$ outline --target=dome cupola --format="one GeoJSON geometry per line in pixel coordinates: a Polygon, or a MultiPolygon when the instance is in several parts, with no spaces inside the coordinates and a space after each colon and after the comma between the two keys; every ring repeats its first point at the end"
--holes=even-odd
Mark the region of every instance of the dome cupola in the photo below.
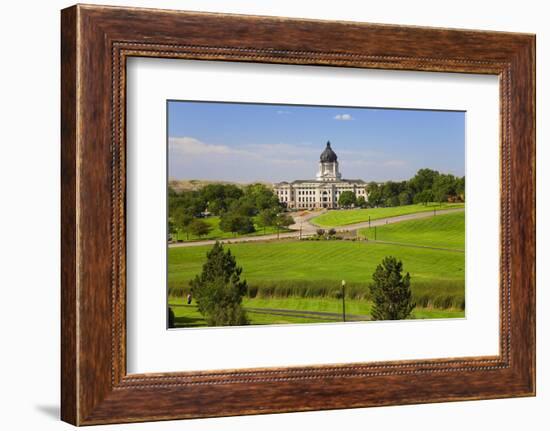
{"type": "Polygon", "coordinates": [[[337,157],[336,153],[332,150],[331,146],[330,141],[328,141],[325,150],[321,153],[320,158],[320,162],[325,163],[333,163],[337,161],[337,157]]]}

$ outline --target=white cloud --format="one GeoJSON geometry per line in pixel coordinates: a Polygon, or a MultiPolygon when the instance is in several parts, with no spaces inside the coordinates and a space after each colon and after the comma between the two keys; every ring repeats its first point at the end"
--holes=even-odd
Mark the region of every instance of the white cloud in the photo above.
{"type": "Polygon", "coordinates": [[[239,149],[233,148],[223,145],[218,145],[205,143],[195,138],[189,137],[169,137],[169,154],[179,154],[189,156],[216,155],[245,155],[245,152],[239,149]]]}
{"type": "Polygon", "coordinates": [[[247,182],[252,181],[279,181],[314,176],[319,150],[299,144],[274,143],[276,144],[250,143],[236,145],[212,144],[193,137],[169,137],[168,144],[169,158],[168,156],[170,178],[187,179],[206,179],[247,182]]]}
{"type": "Polygon", "coordinates": [[[258,144],[254,143],[231,146],[207,143],[193,137],[169,137],[169,158],[171,166],[193,163],[197,166],[202,165],[206,166],[215,160],[221,163],[240,165],[244,168],[248,164],[252,163],[259,166],[293,166],[310,163],[318,156],[318,149],[303,146],[283,143],[267,144],[258,144]]]}
{"type": "Polygon", "coordinates": [[[318,156],[319,150],[310,146],[281,143],[269,144],[260,144],[252,143],[235,146],[231,146],[207,143],[193,137],[169,137],[169,156],[184,156],[187,158],[194,158],[222,156],[224,157],[237,156],[243,159],[248,159],[261,160],[266,162],[270,162],[294,164],[298,161],[308,161],[318,156]]]}
{"type": "Polygon", "coordinates": [[[344,121],[348,121],[353,120],[353,117],[349,114],[338,114],[332,118],[334,118],[336,120],[344,121]]]}
{"type": "MultiPolygon", "coordinates": [[[[196,138],[188,137],[169,137],[169,176],[181,179],[208,179],[246,182],[251,181],[274,181],[314,178],[317,168],[317,163],[322,147],[305,143],[292,144],[283,142],[275,143],[247,143],[231,145],[208,143],[196,138]]],[[[406,178],[412,168],[406,160],[393,159],[380,150],[354,149],[335,149],[341,160],[341,172],[348,178],[377,179],[406,178]],[[403,169],[407,169],[406,174],[402,173],[403,169]]]]}

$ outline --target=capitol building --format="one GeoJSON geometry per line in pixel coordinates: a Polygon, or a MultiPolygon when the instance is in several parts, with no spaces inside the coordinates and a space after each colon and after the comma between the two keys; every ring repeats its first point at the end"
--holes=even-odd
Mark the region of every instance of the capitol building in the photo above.
{"type": "Polygon", "coordinates": [[[332,150],[330,142],[327,142],[326,147],[320,156],[319,169],[315,179],[305,180],[297,180],[290,182],[283,181],[274,185],[274,190],[278,197],[280,202],[290,209],[305,209],[326,208],[331,209],[338,208],[338,200],[341,193],[345,191],[351,191],[356,194],[356,198],[363,197],[368,201],[367,188],[367,183],[359,179],[343,179],[339,170],[337,157],[336,153],[332,150]]]}

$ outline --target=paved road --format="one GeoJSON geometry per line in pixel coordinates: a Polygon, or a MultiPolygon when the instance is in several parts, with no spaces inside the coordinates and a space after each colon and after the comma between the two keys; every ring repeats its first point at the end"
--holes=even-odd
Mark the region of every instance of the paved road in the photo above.
{"type": "MultiPolygon", "coordinates": [[[[316,318],[320,320],[326,320],[339,322],[343,320],[342,313],[325,312],[305,310],[296,310],[284,309],[268,308],[244,307],[245,310],[252,313],[274,315],[288,317],[309,319],[316,318]]],[[[371,316],[367,315],[346,314],[346,321],[366,321],[371,320],[371,316]]],[[[176,304],[168,304],[172,307],[187,307],[196,308],[196,305],[176,304]]]]}
{"type": "MultiPolygon", "coordinates": [[[[245,242],[268,241],[278,239],[298,238],[315,235],[316,231],[319,227],[312,224],[309,220],[325,212],[326,210],[310,212],[303,215],[293,216],[296,223],[288,227],[293,231],[279,234],[274,234],[232,238],[217,240],[222,243],[240,243],[245,242]]],[[[348,232],[367,227],[382,226],[388,224],[411,220],[433,217],[433,211],[428,211],[374,220],[370,222],[364,222],[334,227],[337,232],[348,232]]],[[[187,247],[209,245],[215,244],[216,240],[202,240],[204,241],[183,242],[179,243],[169,244],[169,248],[176,247],[187,247]]],[[[456,208],[458,209],[437,210],[436,214],[440,215],[458,212],[463,212],[465,208],[456,208]]]]}
{"type": "MultiPolygon", "coordinates": [[[[245,307],[245,310],[250,312],[264,314],[276,315],[303,318],[316,318],[334,321],[342,321],[343,319],[342,313],[323,312],[304,310],[275,309],[271,308],[261,308],[245,307]]],[[[346,314],[346,321],[362,321],[371,320],[370,315],[364,315],[346,314]]]]}
{"type": "MultiPolygon", "coordinates": [[[[222,243],[237,243],[246,242],[267,241],[281,239],[296,238],[301,236],[313,236],[318,228],[307,221],[327,211],[325,210],[320,210],[318,211],[306,212],[298,213],[302,215],[293,215],[295,223],[288,228],[293,231],[280,233],[279,235],[275,234],[249,236],[221,239],[216,241],[222,243]],[[302,227],[302,233],[299,232],[302,227]]],[[[169,248],[176,247],[187,247],[209,245],[215,244],[216,240],[203,240],[201,241],[184,242],[169,244],[169,248]]]]}

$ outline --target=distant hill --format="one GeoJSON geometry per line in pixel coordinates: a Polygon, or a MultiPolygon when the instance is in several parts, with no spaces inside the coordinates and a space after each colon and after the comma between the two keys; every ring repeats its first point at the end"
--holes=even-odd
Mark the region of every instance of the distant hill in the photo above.
{"type": "Polygon", "coordinates": [[[205,186],[209,184],[230,184],[235,185],[239,187],[244,187],[250,184],[258,184],[258,183],[266,185],[268,187],[272,188],[273,184],[268,182],[258,181],[243,183],[227,181],[205,180],[196,179],[184,180],[169,179],[169,186],[177,192],[186,191],[190,191],[199,190],[205,186]]]}

